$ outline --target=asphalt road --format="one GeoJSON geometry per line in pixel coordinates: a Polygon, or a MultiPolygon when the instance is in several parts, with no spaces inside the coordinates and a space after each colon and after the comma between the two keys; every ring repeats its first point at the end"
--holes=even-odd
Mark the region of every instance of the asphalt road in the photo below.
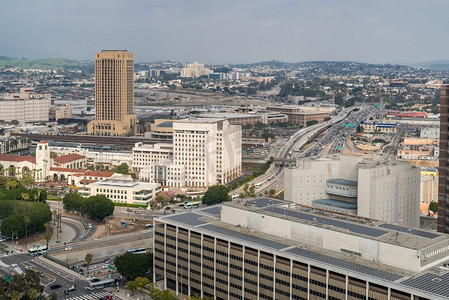
{"type": "MultiPolygon", "coordinates": [[[[114,236],[103,238],[98,240],[88,241],[81,241],[78,243],[71,243],[70,245],[73,249],[92,248],[99,245],[103,245],[107,243],[121,242],[127,238],[132,237],[145,237],[152,238],[153,234],[153,229],[148,229],[146,230],[135,233],[125,234],[114,236]]],[[[55,252],[59,251],[64,250],[67,245],[62,245],[60,246],[53,246],[50,252],[55,252]]]]}
{"type": "Polygon", "coordinates": [[[41,284],[44,285],[44,291],[49,294],[56,293],[59,299],[64,299],[64,290],[73,285],[76,285],[77,290],[69,294],[68,297],[87,295],[91,293],[84,288],[88,286],[88,283],[75,277],[67,271],[62,270],[46,263],[42,259],[26,254],[20,254],[14,253],[13,255],[4,257],[0,259],[4,263],[9,265],[16,264],[24,271],[28,268],[42,272],[44,276],[41,279],[41,284]],[[63,287],[51,291],[50,286],[53,284],[59,284],[63,287]]]}

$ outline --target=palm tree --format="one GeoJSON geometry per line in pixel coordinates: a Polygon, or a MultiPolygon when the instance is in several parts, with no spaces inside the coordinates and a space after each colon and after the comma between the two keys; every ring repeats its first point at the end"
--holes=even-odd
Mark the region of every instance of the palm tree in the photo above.
{"type": "Polygon", "coordinates": [[[29,194],[25,193],[23,193],[21,194],[22,200],[27,201],[31,198],[30,197],[29,194]]]}
{"type": "Polygon", "coordinates": [[[53,213],[53,218],[54,222],[53,225],[57,224],[55,223],[57,212],[56,210],[53,210],[52,215],[53,213]]]}
{"type": "Polygon", "coordinates": [[[27,215],[25,215],[23,221],[25,225],[26,235],[26,239],[28,236],[28,231],[27,233],[28,226],[31,222],[31,220],[29,216],[27,215]]]}
{"type": "Polygon", "coordinates": [[[30,289],[27,293],[28,297],[31,299],[36,299],[37,297],[37,291],[34,289],[30,289]]]}
{"type": "Polygon", "coordinates": [[[46,244],[48,250],[48,245],[50,240],[51,240],[53,232],[52,233],[51,226],[51,222],[47,222],[44,224],[46,233],[45,232],[44,237],[46,241],[46,244]]]}
{"type": "Polygon", "coordinates": [[[51,240],[53,232],[52,234],[52,231],[48,231],[50,232],[46,232],[44,235],[44,239],[46,240],[46,245],[48,250],[49,241],[51,240]]]}
{"type": "Polygon", "coordinates": [[[89,271],[90,263],[91,263],[93,258],[92,254],[88,253],[87,253],[85,257],[85,260],[87,264],[87,276],[89,276],[89,271]]]}
{"type": "Polygon", "coordinates": [[[14,300],[20,300],[21,298],[21,294],[19,292],[15,291],[14,290],[11,294],[11,299],[14,300]]]}

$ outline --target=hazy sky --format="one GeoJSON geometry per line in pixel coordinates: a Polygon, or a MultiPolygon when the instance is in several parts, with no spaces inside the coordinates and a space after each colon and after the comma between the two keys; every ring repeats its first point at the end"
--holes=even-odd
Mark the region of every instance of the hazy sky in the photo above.
{"type": "Polygon", "coordinates": [[[104,49],[126,49],[133,52],[137,62],[165,60],[182,61],[199,61],[205,63],[244,63],[275,59],[286,61],[331,60],[348,60],[377,63],[409,63],[445,59],[449,59],[449,17],[449,0],[234,0],[22,0],[3,0],[0,11],[0,55],[14,57],[38,58],[63,57],[74,59],[93,59],[95,52],[104,49]]]}

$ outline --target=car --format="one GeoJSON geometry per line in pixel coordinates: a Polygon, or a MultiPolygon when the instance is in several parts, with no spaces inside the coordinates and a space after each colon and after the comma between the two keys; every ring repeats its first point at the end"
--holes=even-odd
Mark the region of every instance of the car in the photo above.
{"type": "Polygon", "coordinates": [[[101,279],[97,278],[92,278],[91,277],[90,282],[94,283],[95,282],[101,281],[101,279]]]}
{"type": "Polygon", "coordinates": [[[106,260],[105,258],[104,263],[109,264],[114,264],[114,259],[110,258],[107,259],[106,260]]]}
{"type": "Polygon", "coordinates": [[[95,287],[86,286],[85,289],[89,291],[95,291],[96,290],[95,287]]]}
{"type": "Polygon", "coordinates": [[[153,224],[151,223],[149,223],[145,225],[145,228],[152,228],[153,226],[153,224]]]}
{"type": "Polygon", "coordinates": [[[67,290],[67,292],[72,292],[76,291],[76,285],[74,285],[70,286],[67,290]]]}
{"type": "Polygon", "coordinates": [[[44,273],[40,271],[37,271],[37,275],[40,277],[44,277],[44,273]]]}
{"type": "Polygon", "coordinates": [[[93,227],[91,223],[88,223],[88,228],[92,228],[93,227]]]}
{"type": "Polygon", "coordinates": [[[165,210],[170,210],[172,208],[170,207],[165,207],[165,210]]]}
{"type": "Polygon", "coordinates": [[[58,289],[62,287],[62,285],[58,284],[52,284],[51,286],[50,284],[50,289],[53,290],[58,289]]]}
{"type": "Polygon", "coordinates": [[[69,246],[65,248],[65,251],[68,251],[73,250],[73,247],[71,246],[69,246]]]}

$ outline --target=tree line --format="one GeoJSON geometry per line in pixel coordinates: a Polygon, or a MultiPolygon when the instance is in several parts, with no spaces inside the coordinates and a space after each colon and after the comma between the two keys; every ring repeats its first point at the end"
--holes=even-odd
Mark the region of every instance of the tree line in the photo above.
{"type": "Polygon", "coordinates": [[[23,201],[11,200],[9,201],[0,201],[0,218],[2,221],[0,228],[1,231],[4,236],[8,236],[13,235],[20,238],[28,235],[43,232],[45,229],[45,223],[50,222],[52,217],[50,209],[46,204],[37,202],[29,202],[23,201]]]}
{"type": "Polygon", "coordinates": [[[64,209],[68,211],[77,212],[95,220],[102,221],[108,216],[112,215],[115,207],[113,202],[104,195],[97,195],[86,198],[78,194],[74,193],[67,193],[63,199],[64,209]]]}

